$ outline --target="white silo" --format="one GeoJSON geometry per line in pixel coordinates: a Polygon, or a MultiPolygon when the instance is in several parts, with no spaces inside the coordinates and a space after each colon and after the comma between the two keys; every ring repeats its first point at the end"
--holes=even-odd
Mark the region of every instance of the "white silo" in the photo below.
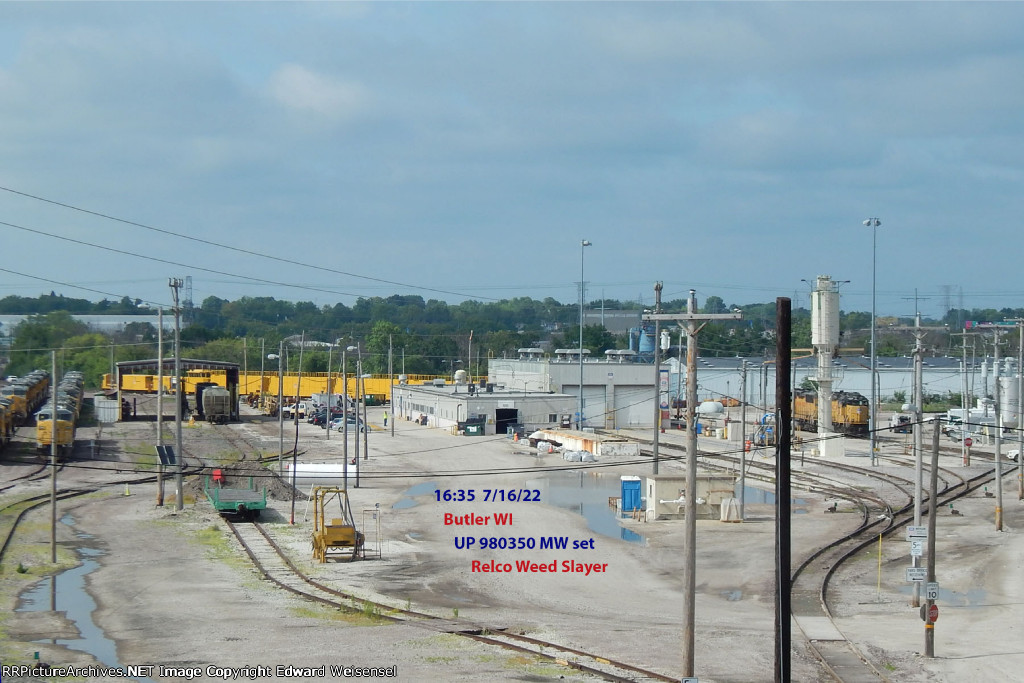
{"type": "Polygon", "coordinates": [[[1009,374],[999,376],[1000,390],[1000,413],[1001,423],[1004,428],[1016,428],[1018,425],[1018,420],[1020,412],[1019,380],[1015,374],[1009,374]]]}
{"type": "MultiPolygon", "coordinates": [[[[817,371],[815,379],[818,385],[818,433],[824,435],[832,432],[832,408],[831,401],[834,380],[832,358],[839,342],[839,302],[838,283],[832,281],[830,276],[821,275],[816,278],[816,285],[811,295],[812,303],[812,342],[817,358],[817,371]]],[[[821,447],[824,451],[831,441],[822,440],[821,447]]]]}

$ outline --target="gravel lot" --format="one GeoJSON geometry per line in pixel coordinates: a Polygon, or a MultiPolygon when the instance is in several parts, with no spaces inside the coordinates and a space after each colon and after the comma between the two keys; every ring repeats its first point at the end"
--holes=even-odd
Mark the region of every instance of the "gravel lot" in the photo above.
{"type": "MultiPolygon", "coordinates": [[[[314,576],[360,596],[516,631],[559,642],[675,676],[680,674],[682,623],[682,522],[627,523],[647,539],[642,545],[594,533],[579,513],[542,503],[436,502],[429,485],[455,490],[543,487],[549,472],[485,473],[497,469],[567,468],[557,454],[540,456],[504,438],[462,437],[399,420],[394,438],[381,425],[381,409],[371,410],[370,459],[360,462],[360,488],[350,490],[357,523],[368,530],[377,503],[381,512],[380,556],[353,563],[312,564],[309,543],[312,520],[299,500],[292,526],[290,501],[274,501],[265,518],[272,532],[314,576]],[[454,540],[469,535],[594,538],[594,550],[457,550],[454,540]],[[487,573],[470,571],[472,560],[604,563],[607,571],[590,573],[487,573]],[[512,514],[511,527],[444,525],[444,516],[512,514]],[[423,495],[403,495],[417,484],[423,495]]],[[[170,482],[167,505],[156,508],[155,485],[143,485],[60,504],[60,515],[70,514],[74,526],[58,525],[64,560],[70,561],[73,546],[88,545],[103,551],[86,585],[98,606],[92,618],[115,643],[118,664],[178,667],[332,666],[397,667],[398,680],[591,680],[568,669],[411,625],[381,624],[369,615],[341,615],[276,589],[257,577],[205,500],[186,499],[185,510],[175,513],[170,482]]],[[[1024,598],[1019,574],[1024,547],[1015,531],[1024,525],[1015,485],[1004,500],[1004,533],[994,532],[992,500],[979,496],[958,505],[964,516],[940,516],[938,577],[944,590],[936,636],[936,660],[923,659],[924,629],[902,577],[909,555],[903,539],[885,540],[880,589],[875,550],[843,573],[839,627],[883,664],[894,680],[1011,680],[1024,663],[1024,652],[1008,639],[1023,622],[1014,609],[1024,598]]],[[[747,505],[748,523],[698,522],[696,668],[701,681],[772,681],[774,549],[773,505],[747,505]]],[[[29,663],[35,650],[50,664],[95,663],[90,655],[37,639],[70,636],[76,625],[49,613],[18,613],[3,620],[5,663],[29,663]]],[[[823,515],[825,501],[803,494],[792,521],[795,557],[855,523],[854,515],[823,515]]],[[[130,460],[152,447],[154,424],[130,421],[107,429],[104,436],[130,460]]],[[[299,443],[305,462],[340,462],[340,438],[303,423],[299,443]]],[[[39,513],[11,551],[31,564],[46,564],[37,547],[49,541],[48,511],[39,513]]],[[[243,424],[230,426],[257,448],[277,452],[277,421],[246,415],[243,424]]],[[[184,429],[187,450],[224,461],[230,448],[211,426],[184,429]]],[[[792,654],[793,681],[829,680],[799,643],[792,654]]],[[[3,599],[13,609],[17,592],[28,583],[3,576],[3,599]]],[[[600,469],[603,476],[649,473],[649,467],[621,466],[600,469]]],[[[73,467],[64,480],[116,476],[73,467]]],[[[153,680],[186,680],[181,676],[157,676],[153,680]]],[[[595,474],[576,472],[582,484],[595,474]]],[[[291,680],[321,678],[300,673],[291,680]]]]}

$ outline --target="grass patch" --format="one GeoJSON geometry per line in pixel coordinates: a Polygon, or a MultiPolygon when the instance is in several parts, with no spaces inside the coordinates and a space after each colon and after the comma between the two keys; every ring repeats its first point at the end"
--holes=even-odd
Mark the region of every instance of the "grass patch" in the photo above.
{"type": "Polygon", "coordinates": [[[239,451],[222,451],[206,458],[207,460],[211,460],[218,465],[225,466],[239,462],[243,456],[239,451]]]}
{"type": "Polygon", "coordinates": [[[394,623],[375,614],[368,614],[364,611],[347,611],[325,606],[304,606],[291,608],[292,614],[299,617],[310,618],[342,623],[352,626],[363,627],[377,626],[394,623]]]}
{"type": "Polygon", "coordinates": [[[233,537],[218,526],[212,525],[189,534],[189,539],[205,548],[208,555],[214,559],[225,562],[230,566],[237,568],[249,567],[250,563],[247,557],[239,551],[234,544],[233,537]]]}

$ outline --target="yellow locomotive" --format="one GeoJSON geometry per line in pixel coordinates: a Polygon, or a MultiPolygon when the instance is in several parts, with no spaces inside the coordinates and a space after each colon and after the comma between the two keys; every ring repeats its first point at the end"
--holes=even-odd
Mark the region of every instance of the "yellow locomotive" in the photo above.
{"type": "Polygon", "coordinates": [[[14,431],[13,414],[11,407],[11,402],[5,398],[0,398],[0,449],[6,446],[12,436],[14,431]]]}
{"type": "Polygon", "coordinates": [[[13,426],[17,427],[28,422],[28,417],[33,414],[45,401],[50,385],[49,372],[37,369],[22,377],[15,378],[2,389],[2,397],[10,402],[10,411],[13,416],[13,426]]]}
{"type": "MultiPolygon", "coordinates": [[[[868,399],[858,392],[849,392],[840,391],[832,393],[832,428],[835,432],[858,436],[867,436],[870,412],[868,399]]],[[[793,406],[793,420],[797,429],[808,431],[816,431],[818,427],[818,393],[812,390],[797,390],[794,395],[793,406]]]]}
{"type": "Polygon", "coordinates": [[[39,453],[46,454],[51,452],[55,433],[58,456],[65,457],[69,456],[74,445],[76,426],[81,410],[84,381],[82,373],[75,371],[67,373],[61,381],[50,400],[36,415],[36,445],[39,453]]]}

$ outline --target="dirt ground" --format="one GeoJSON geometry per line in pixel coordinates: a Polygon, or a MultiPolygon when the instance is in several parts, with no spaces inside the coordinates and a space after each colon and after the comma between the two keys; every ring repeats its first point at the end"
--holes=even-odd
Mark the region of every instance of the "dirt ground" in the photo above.
{"type": "MultiPolygon", "coordinates": [[[[542,455],[502,437],[461,437],[399,419],[393,435],[382,427],[382,409],[370,410],[369,458],[360,462],[360,487],[349,488],[356,519],[380,553],[359,562],[312,563],[309,542],[312,520],[305,501],[296,501],[294,526],[290,500],[273,500],[264,518],[276,538],[316,577],[362,597],[534,635],[675,676],[681,675],[683,522],[624,523],[647,539],[641,544],[595,533],[577,511],[550,505],[545,499],[566,483],[547,471],[571,468],[557,453],[542,455]],[[455,547],[465,537],[557,537],[593,542],[593,550],[469,550],[455,547]],[[472,563],[493,561],[603,565],[601,572],[511,573],[474,572],[472,563]],[[541,502],[482,501],[484,490],[540,489],[541,502]],[[475,492],[475,501],[437,501],[433,489],[475,492]],[[491,517],[487,525],[445,525],[445,515],[491,517]],[[510,525],[493,526],[494,514],[512,514],[510,525]]],[[[85,586],[98,605],[92,618],[115,643],[117,664],[174,667],[332,666],[396,667],[398,680],[512,681],[589,680],[571,670],[411,625],[381,623],[368,614],[342,616],[281,591],[257,578],[204,498],[187,498],[183,511],[175,512],[169,482],[167,505],[157,508],[155,484],[139,485],[60,504],[60,514],[73,523],[58,525],[65,556],[89,534],[88,544],[103,551],[85,586]]],[[[1024,624],[1016,609],[1024,600],[1021,565],[1024,510],[1013,487],[1004,497],[1004,531],[994,531],[994,501],[981,495],[957,505],[963,516],[940,515],[937,570],[942,589],[934,659],[923,658],[924,629],[902,574],[910,555],[903,537],[884,540],[879,582],[877,548],[842,573],[838,627],[871,655],[894,681],[1012,680],[1024,664],[1024,650],[1010,639],[1024,624]]],[[[698,521],[696,672],[701,681],[771,681],[773,676],[775,506],[748,503],[746,524],[698,521]]],[[[55,617],[19,612],[0,624],[6,636],[4,663],[29,663],[35,650],[50,664],[91,663],[90,655],[37,639],[40,634],[67,636],[76,625],[55,617]]],[[[856,523],[855,515],[825,514],[823,499],[802,493],[792,520],[795,558],[856,523]]],[[[341,439],[303,423],[299,438],[304,462],[341,462],[341,439]]],[[[153,423],[129,422],[105,430],[104,438],[122,444],[128,460],[152,447],[153,423]]],[[[184,429],[187,450],[227,462],[231,448],[207,424],[184,429]]],[[[277,452],[277,421],[246,415],[242,424],[230,426],[258,450],[277,452]]],[[[794,626],[792,681],[830,680],[807,653],[794,626]]],[[[25,549],[49,540],[48,512],[41,512],[14,550],[37,564],[40,556],[25,549]]],[[[582,490],[591,478],[650,474],[650,464],[603,467],[598,471],[571,470],[582,490]]],[[[65,476],[98,479],[115,475],[79,467],[65,476]]],[[[153,670],[152,680],[187,680],[153,670]]],[[[2,597],[13,610],[16,598],[7,588],[2,597]]],[[[321,678],[298,671],[293,680],[321,678]]],[[[683,440],[682,433],[663,435],[663,440],[683,440]]],[[[661,472],[672,472],[676,465],[663,462],[661,472]]]]}

